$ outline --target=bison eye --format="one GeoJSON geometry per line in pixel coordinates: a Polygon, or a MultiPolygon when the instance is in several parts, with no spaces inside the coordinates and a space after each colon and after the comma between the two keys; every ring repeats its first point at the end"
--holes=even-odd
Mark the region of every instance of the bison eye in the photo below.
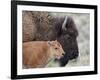
{"type": "Polygon", "coordinates": [[[57,49],[59,48],[54,48],[57,49]]]}

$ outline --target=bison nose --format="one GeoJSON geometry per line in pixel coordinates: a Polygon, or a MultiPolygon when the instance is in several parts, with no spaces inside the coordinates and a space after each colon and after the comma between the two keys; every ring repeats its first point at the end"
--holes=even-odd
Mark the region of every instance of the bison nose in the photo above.
{"type": "Polygon", "coordinates": [[[61,54],[64,55],[66,53],[64,52],[61,54]]]}
{"type": "Polygon", "coordinates": [[[74,58],[76,58],[80,55],[77,53],[75,55],[74,53],[74,58]]]}
{"type": "Polygon", "coordinates": [[[79,54],[78,50],[76,50],[72,51],[72,54],[70,55],[70,59],[74,59],[78,57],[79,55],[79,54]]]}

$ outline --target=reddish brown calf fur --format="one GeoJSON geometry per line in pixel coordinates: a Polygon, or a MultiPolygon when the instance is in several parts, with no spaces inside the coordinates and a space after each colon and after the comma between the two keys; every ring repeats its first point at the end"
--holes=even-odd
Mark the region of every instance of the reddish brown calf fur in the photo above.
{"type": "Polygon", "coordinates": [[[56,58],[61,58],[64,53],[63,49],[62,48],[62,47],[58,41],[30,41],[32,42],[27,42],[23,43],[23,68],[36,68],[45,67],[46,65],[51,59],[56,58]]]}

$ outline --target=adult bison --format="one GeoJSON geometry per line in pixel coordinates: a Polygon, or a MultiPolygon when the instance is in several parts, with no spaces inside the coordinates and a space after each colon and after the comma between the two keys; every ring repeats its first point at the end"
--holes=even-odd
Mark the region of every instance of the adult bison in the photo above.
{"type": "MultiPolygon", "coordinates": [[[[23,35],[23,42],[34,41],[42,41],[55,40],[57,39],[59,41],[63,48],[65,52],[65,54],[60,60],[56,60],[59,61],[60,65],[61,66],[65,66],[68,62],[69,60],[77,58],[79,54],[78,48],[77,39],[76,39],[78,35],[78,30],[77,32],[76,26],[72,18],[70,17],[63,16],[53,15],[53,13],[47,12],[31,11],[23,11],[22,14],[22,19],[23,35]]],[[[55,13],[58,14],[60,13],[55,13]]]]}

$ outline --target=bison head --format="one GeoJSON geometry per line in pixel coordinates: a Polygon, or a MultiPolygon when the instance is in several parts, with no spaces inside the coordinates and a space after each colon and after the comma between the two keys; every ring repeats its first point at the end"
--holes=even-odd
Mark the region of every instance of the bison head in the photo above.
{"type": "Polygon", "coordinates": [[[59,61],[60,62],[60,66],[65,66],[69,60],[77,58],[79,54],[77,40],[78,32],[76,28],[76,26],[72,18],[70,17],[66,17],[63,22],[62,27],[60,30],[60,33],[58,34],[60,34],[58,38],[56,39],[59,41],[63,48],[66,53],[59,61]]]}

